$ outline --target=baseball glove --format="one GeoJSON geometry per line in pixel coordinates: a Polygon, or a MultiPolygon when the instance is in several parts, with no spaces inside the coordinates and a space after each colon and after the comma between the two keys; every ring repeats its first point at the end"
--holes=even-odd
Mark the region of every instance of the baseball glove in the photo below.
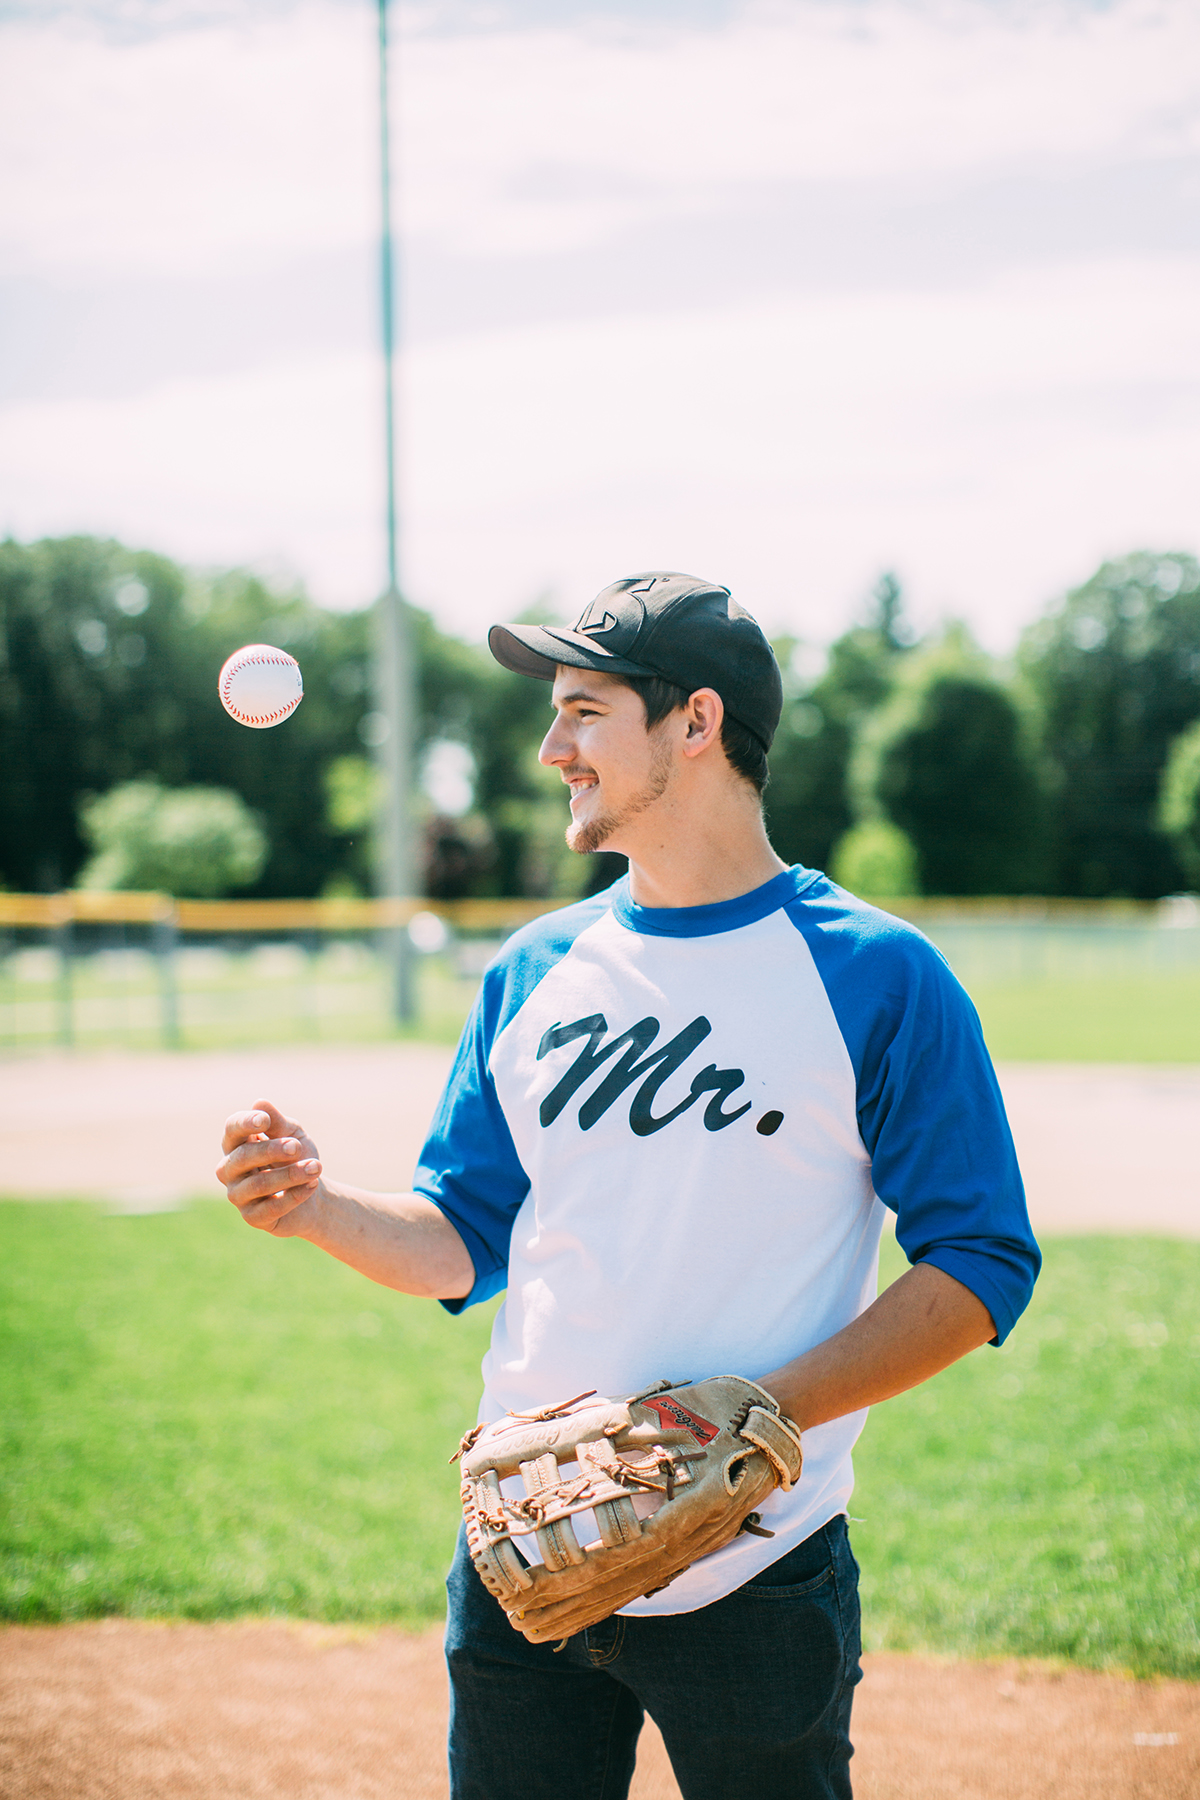
{"type": "Polygon", "coordinates": [[[801,1475],[800,1433],[765,1390],[737,1376],[721,1376],[693,1384],[662,1383],[620,1400],[587,1395],[531,1413],[512,1413],[468,1433],[462,1442],[462,1496],[470,1554],[482,1581],[509,1614],[510,1622],[532,1642],[562,1640],[603,1620],[632,1600],[660,1590],[698,1559],[721,1548],[743,1529],[767,1536],[755,1508],[778,1484],[789,1489],[801,1475]],[[571,1520],[587,1510],[594,1515],[599,1538],[581,1546],[571,1520]],[[511,1500],[501,1491],[501,1479],[521,1474],[525,1496],[511,1500]],[[535,1537],[543,1561],[531,1563],[518,1549],[519,1539],[535,1537]]]}

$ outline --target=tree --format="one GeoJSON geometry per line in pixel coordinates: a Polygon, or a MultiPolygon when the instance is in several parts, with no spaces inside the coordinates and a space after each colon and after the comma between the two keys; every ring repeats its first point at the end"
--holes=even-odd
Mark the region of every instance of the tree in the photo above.
{"type": "Polygon", "coordinates": [[[853,893],[876,898],[897,898],[918,893],[918,874],[917,853],[910,839],[898,827],[881,818],[871,818],[851,827],[835,845],[830,870],[834,880],[853,893]]]}
{"type": "Polygon", "coordinates": [[[322,768],[332,757],[361,750],[358,728],[365,708],[366,616],[324,614],[297,591],[280,593],[240,571],[211,577],[189,574],[166,558],[83,537],[0,547],[0,873],[13,887],[46,890],[72,883],[88,851],[80,829],[80,801],[131,780],[154,779],[169,787],[216,786],[237,792],[264,822],[271,850],[255,891],[262,894],[317,893],[338,863],[342,848],[326,829],[320,802],[322,768]],[[216,675],[229,652],[248,641],[278,642],[296,653],[305,673],[305,700],[292,719],[273,731],[249,731],[232,721],[216,703],[216,675]]]}
{"type": "MultiPolygon", "coordinates": [[[[564,787],[557,771],[539,765],[537,750],[551,722],[550,684],[505,670],[484,648],[472,653],[480,660],[473,678],[472,701],[465,734],[476,764],[476,806],[491,829],[496,851],[485,891],[503,894],[574,896],[602,876],[601,886],[612,880],[625,861],[611,856],[579,858],[564,845],[569,818],[564,787]]],[[[520,623],[543,623],[550,615],[539,604],[520,615],[520,623]]]]}
{"type": "MultiPolygon", "coordinates": [[[[266,897],[369,888],[373,878],[371,618],[368,610],[333,614],[312,604],[299,589],[280,590],[243,571],[203,574],[111,541],[78,537],[30,543],[0,542],[0,884],[41,892],[73,884],[89,853],[81,827],[80,803],[130,781],[154,780],[170,788],[217,786],[240,795],[266,831],[270,854],[250,892],[266,897]],[[272,731],[249,731],[226,716],[216,701],[216,675],[231,650],[256,640],[289,648],[302,665],[306,696],[294,716],[272,731]]],[[[561,841],[566,818],[558,781],[536,767],[548,689],[502,670],[484,649],[441,633],[427,615],[413,608],[417,698],[415,745],[418,761],[436,740],[449,739],[469,747],[477,770],[475,812],[457,831],[471,856],[448,855],[444,831],[428,836],[438,882],[480,893],[572,892],[595,869],[576,863],[561,841]]]]}
{"type": "Polygon", "coordinates": [[[83,805],[81,825],[95,853],[82,872],[80,887],[105,890],[162,891],[178,897],[216,897],[255,882],[266,860],[269,846],[260,826],[239,796],[226,790],[201,787],[166,789],[150,780],[125,783],[83,805]]]}
{"type": "Polygon", "coordinates": [[[1164,771],[1160,790],[1159,823],[1173,841],[1181,866],[1194,888],[1200,888],[1200,720],[1177,739],[1172,746],[1164,771]]]}
{"type": "Polygon", "coordinates": [[[830,648],[826,668],[815,684],[805,685],[794,676],[794,641],[784,640],[775,647],[785,674],[785,707],[771,755],[766,810],[773,843],[785,860],[827,867],[834,846],[855,821],[848,776],[856,742],[865,721],[891,693],[898,666],[909,648],[910,637],[902,617],[902,592],[895,575],[884,574],[874,588],[865,622],[842,635],[830,648]]]}
{"type": "Polygon", "coordinates": [[[1072,592],[1024,637],[1020,662],[1041,708],[1043,741],[1053,774],[1048,891],[1065,894],[1151,898],[1176,890],[1184,879],[1177,844],[1160,823],[1157,798],[1170,744],[1200,716],[1200,564],[1187,554],[1141,552],[1104,564],[1087,583],[1072,592]]]}
{"type": "Polygon", "coordinates": [[[912,652],[898,670],[890,698],[861,725],[849,775],[854,809],[861,822],[884,818],[906,835],[915,853],[919,892],[969,894],[1029,891],[1037,885],[1044,816],[1037,748],[1027,714],[963,624],[953,622],[912,652]]]}
{"type": "Polygon", "coordinates": [[[874,787],[876,796],[890,820],[906,834],[915,848],[921,892],[951,895],[1004,894],[1037,891],[1044,814],[1036,766],[1014,700],[996,683],[973,674],[941,671],[935,666],[911,696],[911,716],[894,728],[881,744],[874,787]]]}

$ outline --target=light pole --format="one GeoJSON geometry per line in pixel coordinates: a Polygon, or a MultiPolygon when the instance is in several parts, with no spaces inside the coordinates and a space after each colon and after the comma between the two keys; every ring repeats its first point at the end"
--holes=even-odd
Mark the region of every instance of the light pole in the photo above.
{"type": "MultiPolygon", "coordinates": [[[[378,15],[381,205],[381,306],[384,373],[387,552],[387,588],[376,604],[375,704],[382,723],[375,755],[381,779],[377,880],[381,895],[398,899],[411,896],[415,883],[410,797],[412,770],[413,675],[409,620],[399,586],[395,421],[395,348],[396,330],[389,129],[388,0],[377,0],[378,15]]],[[[412,953],[406,928],[398,919],[386,932],[393,974],[393,1015],[399,1023],[409,1022],[415,1015],[412,953]]]]}

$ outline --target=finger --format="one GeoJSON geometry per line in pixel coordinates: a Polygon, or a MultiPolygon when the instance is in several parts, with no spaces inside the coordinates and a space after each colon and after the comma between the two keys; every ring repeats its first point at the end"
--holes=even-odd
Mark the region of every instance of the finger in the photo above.
{"type": "Polygon", "coordinates": [[[304,1129],[301,1124],[285,1115],[266,1097],[258,1097],[253,1101],[254,1109],[267,1113],[269,1122],[266,1129],[271,1136],[281,1136],[285,1135],[298,1136],[304,1135],[304,1129]]]}
{"type": "Polygon", "coordinates": [[[321,1172],[321,1165],[318,1159],[307,1158],[300,1161],[281,1164],[271,1164],[250,1170],[224,1182],[230,1202],[240,1207],[267,1197],[307,1186],[314,1188],[321,1172]]]}
{"type": "Polygon", "coordinates": [[[268,1166],[287,1165],[313,1153],[311,1146],[307,1147],[299,1137],[269,1137],[264,1134],[257,1134],[234,1148],[224,1157],[222,1166],[229,1171],[231,1178],[268,1166]]]}
{"type": "Polygon", "coordinates": [[[273,1230],[288,1216],[299,1209],[316,1191],[319,1182],[315,1180],[298,1187],[289,1189],[246,1204],[238,1209],[244,1222],[255,1228],[273,1230]]]}
{"type": "MultiPolygon", "coordinates": [[[[698,1560],[722,1547],[736,1535],[740,1524],[740,1512],[700,1523],[678,1540],[657,1550],[647,1544],[639,1555],[621,1560],[622,1552],[613,1552],[607,1573],[600,1574],[584,1591],[560,1599],[534,1600],[522,1606],[515,1601],[509,1617],[517,1629],[532,1642],[552,1641],[564,1635],[572,1635],[612,1615],[629,1601],[671,1582],[698,1560]]],[[[590,1560],[604,1557],[604,1551],[596,1551],[590,1560]]]]}
{"type": "Polygon", "coordinates": [[[262,1169],[288,1166],[306,1157],[306,1148],[298,1138],[269,1139],[263,1134],[256,1134],[227,1153],[216,1172],[217,1178],[227,1188],[244,1177],[262,1169]]]}
{"type": "Polygon", "coordinates": [[[626,1604],[667,1583],[690,1565],[684,1560],[678,1566],[629,1572],[617,1578],[604,1581],[577,1594],[543,1605],[514,1606],[510,1616],[517,1629],[532,1641],[552,1640],[564,1635],[571,1635],[610,1616],[626,1604]]]}
{"type": "Polygon", "coordinates": [[[267,1108],[257,1106],[252,1110],[232,1114],[226,1120],[222,1141],[222,1151],[227,1154],[246,1141],[270,1131],[270,1120],[267,1108]]]}

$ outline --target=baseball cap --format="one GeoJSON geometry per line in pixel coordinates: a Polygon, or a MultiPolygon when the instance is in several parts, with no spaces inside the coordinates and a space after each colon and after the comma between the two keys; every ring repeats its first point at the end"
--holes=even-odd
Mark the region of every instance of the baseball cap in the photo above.
{"type": "Polygon", "coordinates": [[[515,672],[552,682],[559,663],[633,678],[659,676],[690,693],[708,686],[720,695],[727,712],[769,749],[782,709],[782,679],[771,646],[756,621],[732,598],[729,589],[683,573],[657,571],[628,576],[609,585],[589,604],[573,627],[498,623],[489,630],[488,646],[499,663],[515,672]]]}

